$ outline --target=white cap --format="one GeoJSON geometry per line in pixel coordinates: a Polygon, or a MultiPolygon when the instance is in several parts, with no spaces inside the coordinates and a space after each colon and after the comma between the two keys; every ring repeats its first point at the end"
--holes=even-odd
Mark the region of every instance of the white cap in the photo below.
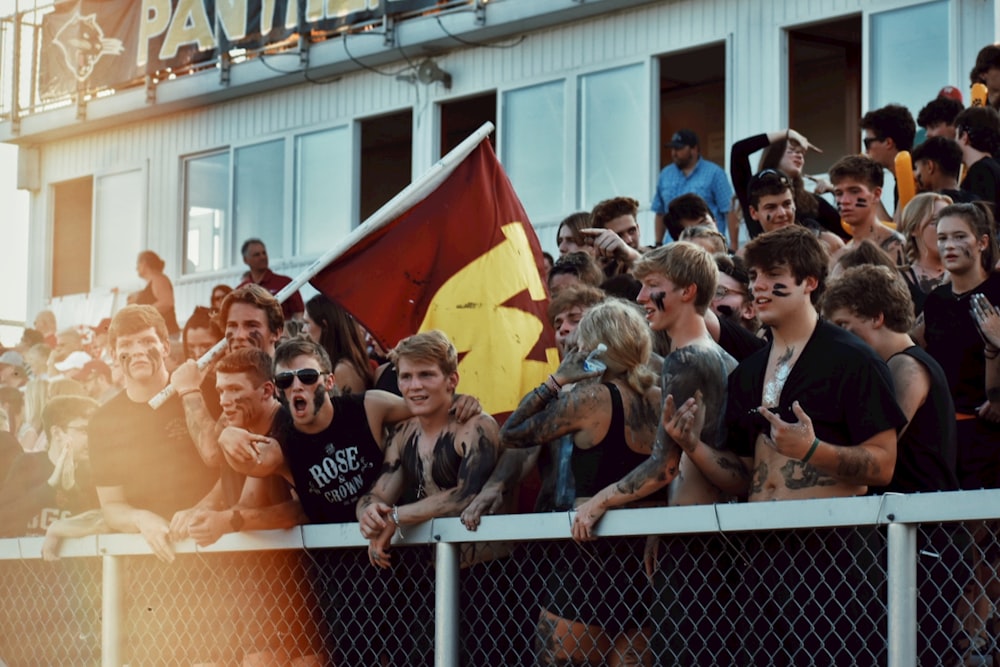
{"type": "Polygon", "coordinates": [[[77,350],[71,353],[67,358],[60,362],[55,363],[55,369],[60,372],[64,373],[68,371],[82,369],[92,358],[87,352],[77,350]]]}

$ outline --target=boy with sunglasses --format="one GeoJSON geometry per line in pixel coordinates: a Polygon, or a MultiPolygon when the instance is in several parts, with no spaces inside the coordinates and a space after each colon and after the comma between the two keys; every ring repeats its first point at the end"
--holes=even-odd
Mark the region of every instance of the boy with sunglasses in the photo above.
{"type": "MultiPolygon", "coordinates": [[[[257,477],[282,474],[295,488],[310,523],[346,523],[356,521],[355,506],[364,491],[371,488],[380,473],[383,459],[383,436],[389,425],[413,416],[403,399],[385,391],[371,390],[362,394],[339,396],[333,395],[334,381],[329,356],[321,346],[308,339],[290,339],[277,347],[274,360],[274,382],[283,409],[277,413],[269,436],[258,436],[236,429],[228,429],[219,440],[229,464],[239,472],[257,477]]],[[[453,407],[459,420],[464,421],[482,410],[477,402],[466,397],[457,397],[453,407]]]]}

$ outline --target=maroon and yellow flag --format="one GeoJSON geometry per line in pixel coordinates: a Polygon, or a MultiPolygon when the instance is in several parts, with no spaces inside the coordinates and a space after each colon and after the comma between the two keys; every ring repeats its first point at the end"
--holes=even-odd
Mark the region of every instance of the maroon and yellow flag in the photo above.
{"type": "Polygon", "coordinates": [[[311,284],[353,314],[388,350],[406,335],[437,328],[448,334],[459,354],[460,391],[478,397],[486,412],[503,417],[517,406],[521,398],[559,365],[553,332],[547,318],[547,294],[538,268],[542,265],[541,248],[524,210],[488,141],[484,139],[437,188],[394,220],[361,239],[311,279],[311,284]]]}

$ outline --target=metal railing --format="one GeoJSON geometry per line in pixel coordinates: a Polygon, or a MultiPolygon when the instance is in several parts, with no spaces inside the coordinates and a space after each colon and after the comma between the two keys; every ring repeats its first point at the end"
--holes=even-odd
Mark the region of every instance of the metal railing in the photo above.
{"type": "Polygon", "coordinates": [[[967,492],[612,511],[601,522],[596,543],[568,542],[571,514],[484,516],[479,532],[471,533],[456,519],[438,519],[409,529],[392,551],[393,569],[384,572],[371,566],[356,524],[307,526],[285,531],[228,534],[206,549],[187,541],[176,544],[177,560],[161,564],[138,535],[113,534],[65,541],[59,563],[40,560],[42,538],[0,539],[0,665],[238,665],[249,656],[268,656],[277,664],[306,656],[313,664],[502,665],[559,664],[570,645],[557,621],[559,617],[602,628],[611,645],[585,637],[575,645],[577,656],[602,665],[611,653],[658,665],[987,665],[1000,656],[995,643],[1000,624],[993,605],[999,590],[1000,543],[990,521],[1000,516],[1000,491],[967,492]],[[642,563],[646,534],[660,533],[656,572],[647,577],[642,563]]]}

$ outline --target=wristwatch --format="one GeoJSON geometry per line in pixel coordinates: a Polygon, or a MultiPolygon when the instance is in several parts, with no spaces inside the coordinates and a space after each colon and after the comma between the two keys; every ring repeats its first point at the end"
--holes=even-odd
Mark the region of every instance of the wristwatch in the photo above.
{"type": "Polygon", "coordinates": [[[244,525],[244,519],[242,515],[238,509],[234,509],[231,516],[230,521],[230,525],[234,533],[241,531],[244,525]]]}

